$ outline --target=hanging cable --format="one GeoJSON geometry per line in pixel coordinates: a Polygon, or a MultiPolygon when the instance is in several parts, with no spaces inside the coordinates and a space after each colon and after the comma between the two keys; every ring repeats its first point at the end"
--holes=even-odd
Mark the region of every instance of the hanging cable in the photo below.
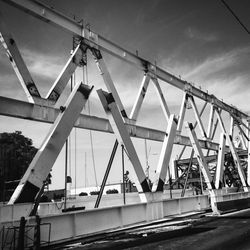
{"type": "Polygon", "coordinates": [[[74,133],[75,131],[75,160],[74,158],[75,162],[75,197],[76,195],[77,182],[76,177],[77,179],[77,129],[76,127],[74,133]]]}
{"type": "Polygon", "coordinates": [[[240,19],[228,4],[223,0],[221,0],[221,1],[224,5],[234,17],[237,21],[248,34],[250,34],[250,31],[248,29],[243,23],[240,19]]]}
{"type": "MultiPolygon", "coordinates": [[[[94,156],[93,141],[92,131],[90,130],[89,129],[90,138],[91,148],[92,160],[94,171],[95,181],[97,189],[98,187],[97,176],[96,171],[95,158],[94,156]]],[[[88,83],[88,73],[87,66],[86,66],[84,67],[83,68],[83,73],[85,77],[86,83],[87,85],[88,83]],[[84,73],[84,69],[85,67],[85,71],[84,73]]],[[[92,114],[91,113],[90,104],[90,99],[88,99],[88,115],[92,114]]]]}

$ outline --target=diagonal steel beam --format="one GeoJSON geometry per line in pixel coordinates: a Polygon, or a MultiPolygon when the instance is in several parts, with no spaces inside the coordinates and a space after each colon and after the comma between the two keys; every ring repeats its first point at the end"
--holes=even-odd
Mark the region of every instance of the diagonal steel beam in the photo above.
{"type": "Polygon", "coordinates": [[[190,140],[192,144],[193,149],[199,164],[199,166],[201,170],[208,188],[210,191],[216,188],[214,184],[206,161],[201,148],[198,142],[198,140],[192,124],[187,122],[185,124],[185,128],[186,128],[189,135],[190,140]]]}
{"type": "Polygon", "coordinates": [[[225,147],[226,137],[224,133],[221,133],[220,138],[220,145],[218,153],[218,158],[217,162],[216,171],[215,185],[216,189],[218,189],[222,187],[222,179],[224,171],[224,165],[225,151],[225,147]]]}
{"type": "Polygon", "coordinates": [[[220,126],[223,133],[225,134],[226,138],[228,144],[234,160],[235,166],[237,167],[238,171],[242,184],[243,188],[245,192],[248,192],[248,185],[246,181],[246,177],[240,162],[240,159],[235,148],[232,138],[226,131],[223,121],[217,108],[215,108],[215,110],[220,126]]]}
{"type": "Polygon", "coordinates": [[[91,51],[95,60],[97,67],[98,68],[100,73],[109,92],[111,92],[118,106],[123,117],[127,118],[128,117],[127,115],[124,107],[117,91],[110,74],[108,70],[105,62],[100,51],[101,50],[95,49],[97,48],[92,48],[91,51]]]}
{"type": "Polygon", "coordinates": [[[85,52],[82,51],[82,47],[81,43],[77,45],[69,59],[61,72],[55,81],[48,93],[46,97],[46,99],[56,102],[65,88],[72,75],[75,71],[77,67],[86,64],[86,61],[83,61],[83,57],[87,56],[86,55],[85,52]]]}
{"type": "Polygon", "coordinates": [[[204,127],[199,114],[197,107],[194,100],[193,96],[189,96],[189,99],[191,103],[192,108],[194,112],[196,120],[200,129],[202,137],[204,138],[202,139],[206,139],[207,137],[204,127]]]}
{"type": "Polygon", "coordinates": [[[146,177],[135,149],[133,145],[132,141],[126,129],[123,119],[115,102],[114,98],[111,93],[104,92],[103,90],[99,89],[97,92],[105,111],[108,116],[111,125],[113,129],[119,143],[124,145],[125,148],[129,156],[131,162],[133,166],[138,180],[141,186],[137,186],[139,192],[141,191],[146,192],[150,192],[150,190],[146,177]]]}
{"type": "Polygon", "coordinates": [[[179,116],[177,128],[178,133],[181,133],[183,125],[186,109],[188,99],[188,95],[185,91],[183,94],[182,102],[181,104],[179,116]]]}
{"type": "Polygon", "coordinates": [[[153,77],[151,77],[152,80],[156,89],[161,105],[164,115],[167,121],[169,121],[170,113],[168,106],[165,99],[162,91],[158,81],[157,78],[153,77]]]}
{"type": "Polygon", "coordinates": [[[138,117],[140,109],[144,99],[149,84],[150,78],[148,74],[146,73],[145,73],[137,95],[136,100],[134,104],[130,115],[130,119],[136,121],[138,117]]]}
{"type": "Polygon", "coordinates": [[[6,51],[6,53],[17,76],[24,90],[28,100],[31,104],[35,102],[34,97],[41,97],[39,92],[35,84],[25,63],[20,53],[16,44],[16,42],[13,37],[9,31],[7,27],[3,16],[1,12],[0,13],[0,40],[2,44],[6,51]]]}
{"type": "Polygon", "coordinates": [[[163,191],[163,189],[167,173],[167,169],[169,168],[169,163],[174,143],[174,139],[175,137],[178,120],[173,116],[175,115],[170,115],[170,117],[169,121],[164,140],[160,155],[158,164],[156,172],[156,180],[154,184],[153,185],[152,190],[153,192],[158,191],[163,191]]]}
{"type": "Polygon", "coordinates": [[[58,116],[50,130],[42,145],[33,159],[28,168],[14,192],[8,204],[31,202],[33,202],[42,187],[60,152],[74,125],[74,124],[87,101],[92,89],[88,85],[84,85],[80,83],[74,86],[74,88],[67,101],[66,102],[64,107],[61,107],[61,112],[58,116]]]}

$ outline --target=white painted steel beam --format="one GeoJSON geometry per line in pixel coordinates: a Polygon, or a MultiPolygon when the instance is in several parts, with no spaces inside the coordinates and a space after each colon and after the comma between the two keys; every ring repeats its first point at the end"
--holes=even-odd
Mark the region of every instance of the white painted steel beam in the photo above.
{"type": "Polygon", "coordinates": [[[149,84],[150,78],[148,74],[146,73],[145,73],[137,95],[136,100],[134,104],[130,115],[130,119],[136,121],[138,117],[140,109],[144,99],[149,84]]]}
{"type": "Polygon", "coordinates": [[[84,56],[85,56],[81,48],[81,44],[78,44],[76,48],[74,50],[72,54],[69,59],[52,86],[47,95],[46,98],[55,102],[58,100],[61,94],[65,88],[72,75],[75,71],[77,67],[77,66],[81,66],[83,62],[82,61],[84,56]]]}
{"type": "Polygon", "coordinates": [[[208,188],[210,191],[216,188],[214,184],[206,161],[201,148],[198,142],[198,140],[192,124],[187,122],[185,124],[185,128],[186,128],[189,135],[190,140],[192,144],[193,149],[199,164],[199,166],[203,175],[208,188]]]}
{"type": "Polygon", "coordinates": [[[185,115],[186,109],[188,98],[188,96],[186,92],[184,92],[183,95],[182,102],[181,104],[179,116],[177,128],[178,133],[181,133],[183,125],[183,123],[185,115]]]}
{"type": "MultiPolygon", "coordinates": [[[[189,165],[190,161],[190,158],[184,158],[186,159],[175,160],[175,161],[178,166],[185,165],[189,165]]],[[[218,155],[214,154],[212,154],[214,155],[204,156],[206,160],[207,163],[214,162],[216,162],[218,157],[218,155]]],[[[193,158],[192,163],[195,165],[199,164],[198,163],[197,158],[193,158]]]]}
{"type": "Polygon", "coordinates": [[[248,192],[248,185],[246,181],[246,177],[243,169],[241,165],[240,160],[234,145],[232,138],[226,131],[224,124],[220,115],[217,109],[217,107],[215,110],[219,123],[221,127],[222,132],[225,134],[226,138],[226,140],[228,144],[234,160],[235,166],[237,167],[240,179],[242,183],[243,188],[245,192],[248,192]]]}
{"type": "MultiPolygon", "coordinates": [[[[0,115],[40,122],[49,123],[54,123],[57,117],[60,113],[60,110],[56,109],[53,107],[45,106],[37,104],[33,104],[26,102],[14,99],[3,97],[0,96],[0,115]]],[[[103,118],[81,114],[80,115],[75,124],[75,127],[103,132],[108,133],[113,133],[113,129],[112,129],[108,120],[103,118]]],[[[131,137],[133,137],[161,142],[164,141],[165,136],[165,132],[163,131],[136,125],[132,125],[132,121],[125,124],[126,128],[131,137]]],[[[202,148],[217,151],[219,147],[218,143],[199,140],[199,143],[202,148]]],[[[176,135],[174,141],[175,144],[186,146],[191,146],[189,138],[185,136],[181,135],[176,135]]],[[[226,145],[226,150],[229,150],[226,145]]]]}
{"type": "Polygon", "coordinates": [[[159,98],[163,112],[165,117],[167,121],[169,121],[170,113],[168,106],[165,99],[159,83],[157,79],[158,78],[152,77],[151,78],[153,82],[159,98]]]}
{"type": "Polygon", "coordinates": [[[113,98],[114,96],[115,102],[116,102],[123,117],[128,118],[124,107],[122,103],[118,93],[111,77],[105,63],[100,51],[94,48],[93,47],[92,51],[96,64],[100,72],[101,77],[102,77],[107,88],[110,93],[112,93],[113,98]]]}
{"type": "Polygon", "coordinates": [[[176,132],[178,120],[176,119],[174,115],[170,115],[169,121],[166,132],[165,136],[160,155],[156,171],[156,180],[154,184],[153,185],[152,190],[153,192],[158,191],[163,191],[163,189],[165,181],[167,175],[167,171],[169,167],[169,163],[174,143],[174,140],[176,132]]]}
{"type": "Polygon", "coordinates": [[[212,131],[214,120],[214,106],[212,105],[210,105],[210,111],[208,125],[207,133],[207,137],[208,139],[212,139],[212,131]]]}
{"type": "Polygon", "coordinates": [[[61,112],[58,116],[50,130],[47,136],[43,142],[41,148],[40,148],[30,164],[29,167],[14,192],[8,204],[31,202],[35,200],[36,196],[39,191],[43,186],[43,184],[47,177],[62,148],[72,129],[79,115],[86,103],[91,92],[92,88],[79,82],[74,88],[65,104],[65,106],[61,108],[61,112]]]}
{"type": "Polygon", "coordinates": [[[216,189],[218,189],[222,187],[222,181],[224,170],[224,165],[225,151],[225,147],[226,137],[224,133],[221,133],[220,138],[220,144],[218,154],[218,158],[217,162],[216,171],[215,185],[216,189]]]}
{"type": "Polygon", "coordinates": [[[243,147],[243,149],[247,149],[246,141],[249,141],[249,137],[247,136],[245,132],[242,128],[237,122],[236,125],[239,130],[240,139],[243,147]]]}
{"type": "Polygon", "coordinates": [[[10,33],[7,27],[3,16],[1,12],[0,13],[0,40],[2,44],[6,51],[6,53],[17,76],[23,88],[28,100],[31,104],[35,102],[33,98],[34,96],[36,97],[40,97],[39,91],[38,90],[35,84],[25,63],[20,53],[16,44],[16,42],[13,37],[10,33]]]}
{"type": "MultiPolygon", "coordinates": [[[[207,102],[205,102],[199,114],[199,116],[203,116],[202,115],[207,105],[207,102]]],[[[186,146],[184,146],[181,151],[181,152],[178,157],[178,159],[179,161],[182,157],[186,148],[186,146]]],[[[197,120],[194,124],[194,128],[196,128],[197,124],[197,120]]]]}
{"type": "Polygon", "coordinates": [[[194,112],[196,120],[200,129],[202,137],[204,138],[202,139],[206,139],[207,137],[204,127],[199,114],[197,107],[194,100],[193,96],[189,96],[189,99],[191,103],[192,108],[194,112]]]}
{"type": "Polygon", "coordinates": [[[235,124],[234,119],[231,115],[230,118],[230,129],[229,134],[233,139],[234,131],[234,126],[235,124]]]}
{"type": "Polygon", "coordinates": [[[108,40],[96,33],[85,28],[76,20],[72,19],[53,9],[35,0],[1,0],[30,14],[46,22],[52,23],[69,32],[84,38],[90,45],[94,47],[98,46],[99,49],[128,62],[131,63],[141,70],[150,72],[155,75],[158,79],[162,80],[180,89],[187,91],[191,94],[203,100],[208,102],[213,103],[218,107],[228,112],[237,116],[241,116],[247,118],[248,115],[240,111],[234,107],[227,104],[221,101],[214,96],[207,93],[193,86],[189,83],[181,79],[158,67],[146,60],[137,56],[137,55],[126,50],[108,40]]]}
{"type": "MultiPolygon", "coordinates": [[[[248,158],[247,173],[247,182],[249,186],[250,184],[250,140],[248,142],[248,158]]],[[[248,119],[248,126],[250,129],[250,122],[248,119]]],[[[250,139],[250,134],[250,133],[248,130],[248,135],[250,139]]]]}
{"type": "Polygon", "coordinates": [[[100,88],[97,92],[105,111],[108,116],[111,126],[113,129],[115,135],[116,135],[118,142],[124,146],[128,154],[130,160],[133,166],[138,180],[140,184],[137,188],[139,192],[143,191],[144,192],[150,192],[150,190],[146,177],[139,159],[131,139],[127,130],[126,129],[123,119],[115,102],[114,98],[111,93],[104,92],[100,88]]]}

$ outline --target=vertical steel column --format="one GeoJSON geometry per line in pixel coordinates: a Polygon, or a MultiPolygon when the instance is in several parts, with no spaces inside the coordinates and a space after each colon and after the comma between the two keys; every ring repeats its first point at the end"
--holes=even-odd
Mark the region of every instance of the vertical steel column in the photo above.
{"type": "Polygon", "coordinates": [[[36,250],[40,250],[41,246],[41,227],[40,229],[41,223],[41,219],[37,214],[36,219],[36,223],[34,231],[34,244],[33,249],[36,250]]]}
{"type": "Polygon", "coordinates": [[[122,173],[123,177],[122,175],[123,185],[123,196],[124,206],[126,203],[126,196],[125,192],[126,194],[125,181],[125,171],[124,156],[124,146],[122,143],[121,147],[122,151],[122,173]]]}
{"type": "Polygon", "coordinates": [[[231,115],[230,118],[230,129],[229,134],[233,139],[234,130],[234,126],[235,124],[234,119],[231,115]]]}
{"type": "MultiPolygon", "coordinates": [[[[25,217],[21,217],[20,222],[19,228],[18,241],[17,249],[25,249],[25,228],[26,222],[25,217]]],[[[3,245],[3,242],[2,243],[3,245]]]]}
{"type": "Polygon", "coordinates": [[[220,115],[216,107],[215,110],[215,111],[221,127],[222,131],[225,135],[231,152],[234,160],[235,166],[237,166],[238,171],[243,187],[244,191],[247,192],[248,192],[248,183],[247,185],[245,174],[240,163],[240,160],[236,150],[233,143],[232,138],[226,131],[224,124],[220,115]]]}
{"type": "Polygon", "coordinates": [[[141,186],[137,187],[139,192],[141,191],[146,192],[150,192],[150,189],[144,172],[132,142],[127,130],[126,129],[123,119],[117,106],[115,102],[115,100],[112,94],[110,93],[105,92],[100,89],[97,92],[105,111],[108,116],[110,123],[117,138],[120,144],[123,144],[129,156],[131,162],[133,166],[139,182],[141,186]]]}
{"type": "Polygon", "coordinates": [[[65,144],[65,180],[64,195],[64,209],[68,208],[67,207],[67,182],[68,182],[67,178],[68,174],[67,175],[68,169],[68,139],[66,139],[65,144]]]}
{"type": "MultiPolygon", "coordinates": [[[[248,158],[247,173],[247,182],[249,186],[250,183],[250,140],[248,140],[248,158]]],[[[248,124],[248,128],[250,128],[250,120],[247,120],[248,124]]],[[[250,132],[248,129],[248,136],[250,139],[250,132]]]]}
{"type": "Polygon", "coordinates": [[[214,188],[215,190],[215,186],[212,180],[211,173],[210,175],[209,169],[204,156],[202,150],[200,146],[195,132],[192,124],[187,122],[185,124],[185,128],[187,129],[191,143],[193,148],[198,162],[208,188],[211,192],[214,188]]]}
{"type": "Polygon", "coordinates": [[[187,184],[189,173],[192,166],[192,164],[194,153],[194,149],[192,149],[189,163],[187,171],[187,174],[185,180],[184,186],[181,193],[181,197],[184,197],[187,184]]]}
{"type": "Polygon", "coordinates": [[[226,137],[224,133],[221,133],[220,138],[219,149],[217,163],[216,172],[215,185],[216,189],[218,189],[222,187],[222,179],[224,171],[224,165],[225,151],[225,147],[226,137]]]}
{"type": "Polygon", "coordinates": [[[154,184],[153,185],[152,190],[153,192],[158,191],[163,191],[163,189],[167,173],[167,169],[169,168],[169,163],[172,151],[174,140],[176,134],[176,130],[178,121],[175,117],[174,115],[170,115],[170,117],[169,121],[164,140],[160,155],[158,164],[156,172],[156,180],[154,184]]]}

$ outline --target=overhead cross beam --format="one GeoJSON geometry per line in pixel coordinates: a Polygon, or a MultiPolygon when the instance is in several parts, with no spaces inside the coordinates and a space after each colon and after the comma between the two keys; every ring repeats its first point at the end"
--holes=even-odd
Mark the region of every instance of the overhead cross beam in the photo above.
{"type": "MultiPolygon", "coordinates": [[[[53,107],[44,106],[37,104],[33,104],[26,102],[0,96],[0,115],[5,116],[12,117],[34,121],[48,123],[54,123],[57,117],[60,113],[60,110],[53,107]]],[[[76,127],[84,129],[89,129],[102,132],[109,133],[113,133],[113,130],[110,125],[109,120],[99,117],[81,114],[75,124],[75,128],[76,127]]],[[[131,137],[163,142],[165,135],[165,131],[140,126],[131,124],[131,122],[126,122],[125,125],[127,130],[131,137]]],[[[177,134],[179,135],[175,135],[174,144],[186,146],[191,146],[190,139],[186,136],[177,134]]],[[[203,140],[199,140],[199,143],[202,148],[217,151],[219,147],[219,144],[214,142],[208,142],[203,140]]],[[[228,146],[226,146],[227,153],[229,149],[228,146]]]]}

